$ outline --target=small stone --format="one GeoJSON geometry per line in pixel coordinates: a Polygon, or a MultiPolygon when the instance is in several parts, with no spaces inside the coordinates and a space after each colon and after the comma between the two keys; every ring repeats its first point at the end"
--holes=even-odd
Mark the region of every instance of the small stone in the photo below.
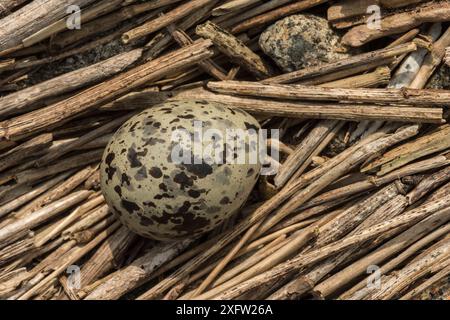
{"type": "Polygon", "coordinates": [[[440,89],[449,90],[450,88],[450,67],[445,64],[443,64],[433,75],[428,83],[426,87],[428,89],[440,89]]]}
{"type": "Polygon", "coordinates": [[[264,53],[273,59],[280,68],[285,72],[289,72],[307,67],[338,60],[350,56],[342,52],[344,49],[340,45],[340,38],[330,27],[327,20],[313,15],[300,14],[290,16],[275,23],[263,32],[259,40],[259,44],[264,53]]]}

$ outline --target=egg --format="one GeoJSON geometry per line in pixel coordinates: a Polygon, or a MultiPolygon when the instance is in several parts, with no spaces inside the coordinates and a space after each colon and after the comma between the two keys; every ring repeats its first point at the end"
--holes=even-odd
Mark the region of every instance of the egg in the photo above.
{"type": "Polygon", "coordinates": [[[260,127],[258,121],[244,111],[217,103],[200,100],[185,100],[166,103],[150,108],[128,120],[114,135],[105,150],[100,168],[102,192],[111,210],[126,227],[142,236],[158,240],[167,241],[196,236],[212,230],[234,214],[244,205],[258,178],[261,170],[261,161],[255,161],[255,153],[259,155],[257,138],[260,127]]]}

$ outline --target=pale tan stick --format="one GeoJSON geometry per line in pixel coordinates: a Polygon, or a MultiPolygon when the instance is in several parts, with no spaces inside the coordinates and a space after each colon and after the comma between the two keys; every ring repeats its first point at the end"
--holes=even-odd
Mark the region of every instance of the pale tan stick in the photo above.
{"type": "Polygon", "coordinates": [[[215,16],[219,16],[227,14],[249,6],[259,2],[262,2],[262,0],[232,0],[213,9],[212,14],[215,16]]]}
{"type": "MultiPolygon", "coordinates": [[[[328,178],[326,173],[322,178],[319,178],[316,182],[312,184],[310,188],[305,188],[305,195],[303,196],[302,193],[297,194],[295,197],[284,206],[282,208],[276,215],[268,219],[268,221],[264,223],[264,227],[259,230],[260,234],[269,229],[279,221],[285,216],[290,213],[289,211],[283,212],[283,209],[289,208],[290,204],[293,200],[297,202],[296,198],[304,197],[301,201],[307,202],[308,198],[314,196],[315,188],[319,189],[324,187],[321,187],[323,182],[321,181],[324,177],[328,178]]],[[[259,227],[259,224],[257,224],[256,227],[252,227],[246,234],[246,236],[250,235],[250,236],[254,234],[257,227],[259,227]]],[[[336,178],[332,175],[341,171],[337,170],[336,169],[336,173],[332,172],[333,173],[327,173],[336,178]]],[[[364,153],[364,157],[368,154],[364,153]]],[[[204,298],[202,294],[200,297],[204,298]]],[[[357,152],[354,154],[358,154],[358,150],[357,152]]],[[[232,259],[229,256],[228,259],[232,259]]],[[[235,251],[233,248],[233,253],[235,251]]],[[[230,255],[231,257],[231,252],[230,255]]]]}
{"type": "Polygon", "coordinates": [[[32,228],[76,204],[84,200],[93,193],[89,191],[78,191],[55,202],[33,213],[33,215],[24,218],[10,224],[0,229],[0,241],[3,241],[14,234],[23,230],[32,228]]]}
{"type": "Polygon", "coordinates": [[[66,158],[65,161],[61,162],[41,168],[33,169],[26,170],[16,174],[15,177],[17,184],[21,184],[30,183],[49,176],[73,169],[96,162],[100,160],[104,150],[100,149],[96,149],[88,152],[66,158]]]}
{"type": "Polygon", "coordinates": [[[281,235],[274,239],[269,243],[263,247],[253,255],[241,262],[231,269],[225,272],[213,282],[212,287],[216,287],[251,267],[266,258],[270,256],[276,252],[286,244],[286,235],[281,235]]]}
{"type": "MultiPolygon", "coordinates": [[[[179,281],[186,278],[189,274],[205,262],[213,255],[233,241],[238,236],[257,222],[266,217],[272,211],[281,204],[293,194],[299,191],[304,185],[306,181],[302,180],[284,188],[277,194],[262,205],[250,216],[239,224],[232,230],[221,236],[212,247],[196,257],[190,263],[185,265],[170,276],[148,291],[139,297],[139,299],[152,299],[164,294],[168,289],[179,281]]],[[[373,140],[384,136],[384,134],[374,135],[373,140]]],[[[326,164],[331,164],[333,167],[333,161],[330,161],[326,164]]],[[[347,154],[344,151],[343,157],[345,158],[347,154]]],[[[354,149],[357,149],[361,146],[357,145],[354,149]]],[[[338,157],[336,161],[341,161],[338,157]]]]}
{"type": "Polygon", "coordinates": [[[442,151],[447,150],[450,146],[450,141],[448,141],[447,136],[443,134],[442,140],[438,140],[422,146],[422,149],[412,149],[409,154],[400,154],[398,157],[391,161],[382,165],[380,169],[381,170],[377,172],[377,176],[382,176],[402,166],[422,157],[442,151]]]}
{"type": "MultiPolygon", "coordinates": [[[[430,233],[426,234],[419,240],[408,247],[402,252],[392,259],[386,263],[382,265],[381,270],[382,274],[386,274],[392,271],[396,267],[406,260],[437,239],[446,234],[450,231],[450,226],[447,222],[447,224],[442,226],[438,228],[434,231],[430,233]]],[[[367,285],[367,279],[364,279],[356,285],[342,294],[339,298],[344,300],[359,296],[365,295],[367,293],[362,293],[362,291],[368,292],[367,288],[363,288],[367,285]]],[[[408,245],[412,241],[408,240],[408,245]]]]}
{"type": "Polygon", "coordinates": [[[25,206],[18,211],[14,214],[13,218],[18,219],[29,215],[33,212],[40,209],[46,205],[68,194],[87,179],[91,173],[96,169],[91,167],[87,167],[75,173],[71,172],[70,171],[71,177],[49,190],[25,206]]]}
{"type": "Polygon", "coordinates": [[[212,0],[194,0],[185,3],[181,5],[162,16],[146,23],[123,34],[122,41],[125,43],[138,39],[163,28],[179,20],[201,8],[209,4],[212,0]]]}
{"type": "MultiPolygon", "coordinates": [[[[399,215],[407,206],[407,202],[404,196],[396,194],[404,191],[405,186],[400,183],[391,185],[395,188],[387,188],[361,202],[347,209],[351,211],[342,213],[328,223],[324,225],[319,233],[325,234],[325,238],[335,237],[339,242],[339,236],[342,236],[342,232],[337,233],[329,227],[336,224],[342,229],[347,230],[354,229],[347,235],[353,235],[381,221],[392,218],[399,215]],[[380,206],[379,205],[386,199],[376,199],[385,196],[391,199],[380,206]],[[351,219],[346,221],[346,215],[352,215],[351,219]],[[354,227],[354,225],[362,221],[358,226],[354,227]],[[342,228],[339,223],[347,227],[342,228]]],[[[357,253],[357,247],[344,252],[338,256],[329,258],[315,267],[305,275],[301,275],[299,278],[295,279],[269,297],[269,299],[282,299],[299,297],[306,293],[307,289],[312,290],[314,285],[327,275],[331,273],[335,268],[357,253]]],[[[373,241],[364,246],[367,251],[371,248],[377,246],[377,241],[373,241]]],[[[314,244],[314,247],[319,246],[324,243],[323,237],[319,241],[314,244]]]]}
{"type": "Polygon", "coordinates": [[[380,67],[372,72],[342,79],[324,83],[318,86],[324,87],[345,88],[354,88],[356,83],[360,88],[368,88],[384,86],[390,82],[391,78],[391,72],[389,67],[380,67]]]}
{"type": "Polygon", "coordinates": [[[366,88],[362,89],[350,88],[323,88],[318,86],[314,86],[271,84],[262,84],[257,82],[237,81],[223,81],[219,82],[208,82],[207,87],[212,91],[224,94],[231,94],[255,97],[261,97],[281,99],[290,99],[298,101],[306,100],[321,101],[368,103],[413,105],[434,106],[450,105],[450,93],[444,90],[410,89],[406,88],[402,89],[374,89],[366,88]]]}
{"type": "MultiPolygon", "coordinates": [[[[263,259],[271,254],[276,251],[287,243],[285,234],[277,238],[250,256],[243,262],[236,264],[234,268],[230,270],[222,275],[231,278],[234,274],[254,265],[263,259]]],[[[221,261],[217,261],[209,265],[198,272],[192,275],[189,279],[189,283],[193,283],[203,277],[211,271],[221,261]]],[[[181,299],[189,299],[193,298],[195,289],[186,293],[179,298],[181,299]]],[[[241,257],[244,253],[239,253],[235,258],[241,257]]],[[[213,283],[216,284],[218,280],[213,283]]]]}
{"type": "MultiPolygon", "coordinates": [[[[145,61],[158,57],[162,52],[168,48],[173,41],[172,36],[167,32],[161,31],[152,38],[144,47],[148,49],[144,56],[145,61]]],[[[210,15],[212,8],[217,4],[219,0],[214,0],[205,6],[200,9],[189,15],[182,20],[176,23],[177,29],[184,31],[186,31],[190,28],[201,22],[210,15]]]]}
{"type": "Polygon", "coordinates": [[[92,291],[85,299],[88,300],[100,300],[115,299],[119,298],[126,293],[144,282],[148,278],[151,273],[167,262],[173,259],[194,242],[190,239],[166,244],[160,244],[141,257],[137,259],[130,265],[114,273],[112,277],[92,291]]]}
{"type": "Polygon", "coordinates": [[[422,292],[426,290],[430,287],[436,284],[442,280],[450,274],[450,260],[448,259],[445,261],[441,262],[442,268],[443,266],[442,270],[437,273],[420,285],[401,297],[400,300],[411,300],[415,297],[416,297],[422,292]]]}
{"type": "Polygon", "coordinates": [[[101,194],[78,207],[73,211],[66,217],[59,222],[56,226],[52,226],[48,228],[41,233],[36,236],[35,243],[35,247],[40,247],[61,233],[65,228],[71,224],[78,218],[93,208],[100,204],[104,202],[104,198],[101,194]]]}
{"type": "Polygon", "coordinates": [[[228,254],[221,260],[219,264],[217,264],[208,276],[200,285],[193,294],[194,297],[199,296],[217,277],[220,273],[229,263],[242,248],[250,238],[253,234],[259,227],[262,222],[262,220],[251,227],[244,235],[235,246],[233,246],[232,250],[228,252],[228,254]]]}
{"type": "Polygon", "coordinates": [[[381,19],[380,24],[381,28],[373,28],[373,26],[367,25],[364,24],[353,28],[342,38],[342,43],[349,46],[357,47],[365,44],[373,40],[383,37],[404,32],[416,27],[423,23],[430,22],[441,22],[450,20],[450,4],[445,1],[441,1],[441,2],[426,4],[412,10],[397,14],[381,19]]]}
{"type": "Polygon", "coordinates": [[[232,13],[224,15],[220,17],[217,17],[211,21],[218,24],[224,28],[230,29],[241,22],[281,6],[288,3],[293,0],[269,0],[269,1],[251,8],[241,13],[237,12],[232,13]]]}
{"type": "MultiPolygon", "coordinates": [[[[206,59],[203,61],[199,62],[199,66],[206,72],[212,76],[219,80],[224,80],[228,77],[223,69],[212,60],[210,59],[206,59]]],[[[192,45],[193,41],[184,31],[178,30],[172,25],[167,27],[168,29],[174,39],[179,45],[183,46],[192,45]]]]}
{"type": "Polygon", "coordinates": [[[344,121],[340,121],[318,145],[304,162],[298,169],[296,172],[294,172],[290,179],[288,183],[292,183],[304,173],[306,169],[310,166],[313,161],[314,157],[318,156],[329,144],[337,135],[345,123],[344,121]]]}
{"type": "Polygon", "coordinates": [[[239,33],[247,30],[252,28],[256,28],[264,25],[272,21],[279,19],[288,15],[297,13],[308,9],[321,4],[329,1],[327,0],[303,0],[301,1],[297,1],[293,3],[266,13],[259,15],[239,24],[232,29],[232,33],[239,33]]]}
{"type": "Polygon", "coordinates": [[[30,299],[33,296],[41,289],[54,279],[55,279],[71,265],[80,259],[88,253],[99,244],[103,241],[121,225],[117,222],[106,230],[101,233],[94,239],[86,245],[75,248],[66,255],[62,257],[62,262],[58,263],[57,268],[44,279],[21,296],[17,299],[22,300],[30,299]]]}
{"type": "Polygon", "coordinates": [[[443,110],[439,108],[404,107],[392,106],[366,105],[339,103],[299,102],[287,101],[267,100],[218,94],[198,89],[194,90],[181,91],[169,100],[178,100],[187,98],[194,99],[202,98],[211,101],[215,101],[235,108],[239,108],[252,114],[261,115],[286,117],[293,118],[350,120],[354,121],[371,119],[376,120],[388,120],[400,122],[410,122],[443,123],[443,110]]]}
{"type": "Polygon", "coordinates": [[[368,179],[325,192],[311,200],[304,205],[305,208],[312,207],[324,203],[338,199],[342,197],[346,197],[376,188],[377,187],[396,180],[397,179],[409,176],[430,170],[444,167],[449,165],[450,163],[449,159],[444,156],[437,156],[401,168],[385,176],[372,179],[370,176],[368,179]]]}
{"type": "Polygon", "coordinates": [[[83,266],[81,272],[81,284],[83,288],[92,283],[108,271],[116,267],[122,256],[137,237],[136,235],[131,232],[126,228],[122,226],[101,245],[94,254],[83,266]]]}
{"type": "Polygon", "coordinates": [[[274,179],[275,185],[279,188],[283,186],[291,177],[303,164],[314,151],[325,137],[329,134],[338,123],[338,121],[334,120],[327,120],[323,121],[320,121],[310,132],[307,136],[296,148],[293,154],[288,157],[282,165],[274,179]]]}
{"type": "Polygon", "coordinates": [[[265,258],[258,263],[241,273],[237,276],[202,294],[194,297],[192,298],[198,300],[210,299],[221,292],[238,284],[254,276],[263,272],[280,263],[304,246],[306,244],[312,239],[317,236],[317,229],[311,227],[304,230],[300,231],[288,238],[289,242],[284,246],[270,256],[265,258]]]}
{"type": "MultiPolygon", "coordinates": [[[[371,253],[361,258],[329,278],[316,287],[319,292],[325,297],[330,295],[339,288],[350,282],[358,276],[364,274],[370,265],[378,265],[390,257],[401,252],[418,240],[429,234],[430,228],[434,229],[445,223],[449,220],[449,211],[446,207],[445,209],[440,209],[435,213],[426,219],[416,225],[411,227],[387,242],[371,253]]],[[[394,257],[393,262],[386,265],[386,270],[390,270],[399,263],[411,255],[411,251],[406,250],[403,254],[399,254],[397,261],[394,257]]],[[[431,208],[435,203],[425,204],[415,209],[406,212],[404,215],[408,214],[426,207],[431,208]]]]}
{"type": "Polygon", "coordinates": [[[409,193],[407,197],[409,204],[413,204],[430,192],[441,185],[442,185],[450,180],[450,166],[443,169],[432,174],[425,178],[418,184],[414,190],[409,193]]]}
{"type": "Polygon", "coordinates": [[[383,300],[394,299],[401,292],[412,282],[420,278],[427,273],[432,264],[437,260],[446,259],[450,256],[450,240],[446,240],[444,243],[417,261],[413,261],[405,267],[401,269],[399,273],[385,281],[383,286],[378,290],[374,294],[370,295],[370,299],[377,300],[383,300]]]}
{"type": "Polygon", "coordinates": [[[4,170],[14,166],[21,161],[25,159],[33,156],[44,149],[47,149],[50,145],[53,139],[53,135],[51,133],[47,133],[35,137],[12,149],[0,156],[0,171],[4,171],[4,170]]]}
{"type": "Polygon", "coordinates": [[[70,227],[63,231],[62,235],[63,239],[71,239],[73,235],[79,232],[83,231],[87,229],[93,225],[101,221],[105,218],[111,214],[107,205],[102,203],[102,205],[86,213],[82,219],[70,227]]]}
{"type": "MultiPolygon", "coordinates": [[[[121,23],[126,20],[132,19],[141,14],[150,11],[155,7],[154,3],[145,2],[120,9],[99,18],[97,17],[93,20],[89,22],[84,22],[82,28],[77,30],[71,30],[53,35],[50,41],[51,47],[61,49],[80,42],[95,35],[109,31],[117,27],[121,23]]],[[[155,17],[165,9],[163,7],[148,14],[149,20],[155,17]]]]}
{"type": "Polygon", "coordinates": [[[399,131],[393,134],[362,146],[342,162],[337,164],[333,168],[326,172],[316,180],[295,195],[279,209],[275,215],[267,219],[259,232],[264,232],[272,227],[300,206],[312,198],[332,182],[346,174],[359,163],[365,160],[364,159],[377,152],[376,150],[382,150],[392,145],[416,135],[418,131],[418,126],[411,126],[399,130],[399,131]]]}
{"type": "Polygon", "coordinates": [[[69,173],[63,173],[35,187],[29,192],[11,201],[0,207],[0,217],[4,216],[33,199],[45,192],[56,185],[69,176],[69,173]]]}
{"type": "Polygon", "coordinates": [[[53,149],[48,153],[36,161],[36,166],[41,167],[59,158],[69,152],[91,141],[100,136],[117,128],[134,115],[132,114],[128,114],[113,120],[98,128],[80,137],[71,143],[65,144],[60,146],[53,149]]]}

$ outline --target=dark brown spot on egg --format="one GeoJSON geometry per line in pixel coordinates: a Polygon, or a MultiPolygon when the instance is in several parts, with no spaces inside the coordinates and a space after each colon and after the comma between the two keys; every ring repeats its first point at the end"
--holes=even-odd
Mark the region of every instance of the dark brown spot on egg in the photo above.
{"type": "Polygon", "coordinates": [[[139,211],[140,208],[139,207],[136,203],[122,199],[121,202],[122,207],[126,210],[131,214],[135,212],[135,211],[139,211]]]}
{"type": "Polygon", "coordinates": [[[116,185],[114,188],[115,192],[121,197],[122,197],[122,191],[120,186],[116,185]]]}
{"type": "Polygon", "coordinates": [[[126,173],[123,173],[121,177],[121,185],[124,186],[122,185],[127,184],[129,186],[131,185],[130,178],[126,173]]]}
{"type": "Polygon", "coordinates": [[[141,165],[143,164],[139,161],[137,151],[132,147],[128,149],[128,151],[127,158],[130,163],[131,168],[135,168],[143,166],[141,165]]]}
{"type": "Polygon", "coordinates": [[[157,167],[152,167],[149,171],[150,174],[153,178],[157,179],[161,178],[163,174],[161,170],[157,167]]]}
{"type": "Polygon", "coordinates": [[[226,196],[224,197],[220,200],[220,204],[225,205],[230,203],[230,199],[226,196]]]}
{"type": "Polygon", "coordinates": [[[174,177],[173,181],[180,185],[180,188],[183,190],[189,187],[193,186],[193,179],[187,176],[184,172],[177,173],[174,177]]]}
{"type": "Polygon", "coordinates": [[[193,198],[197,198],[200,197],[201,193],[199,191],[195,190],[192,190],[192,189],[188,191],[188,195],[193,198]]]}

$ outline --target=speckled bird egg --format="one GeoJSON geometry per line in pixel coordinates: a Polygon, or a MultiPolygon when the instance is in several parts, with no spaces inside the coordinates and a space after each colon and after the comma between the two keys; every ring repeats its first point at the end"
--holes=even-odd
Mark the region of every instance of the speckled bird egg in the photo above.
{"type": "Polygon", "coordinates": [[[129,120],[116,132],[106,148],[101,165],[101,186],[103,194],[109,206],[123,224],[139,235],[158,240],[171,240],[195,236],[212,230],[239,210],[246,201],[258,178],[261,168],[261,161],[250,160],[250,154],[257,153],[258,146],[254,139],[260,127],[257,120],[242,110],[207,101],[188,100],[167,103],[148,109],[129,120]],[[227,138],[231,129],[247,133],[247,137],[231,140],[227,138]],[[239,155],[248,156],[243,160],[239,155]]]}

